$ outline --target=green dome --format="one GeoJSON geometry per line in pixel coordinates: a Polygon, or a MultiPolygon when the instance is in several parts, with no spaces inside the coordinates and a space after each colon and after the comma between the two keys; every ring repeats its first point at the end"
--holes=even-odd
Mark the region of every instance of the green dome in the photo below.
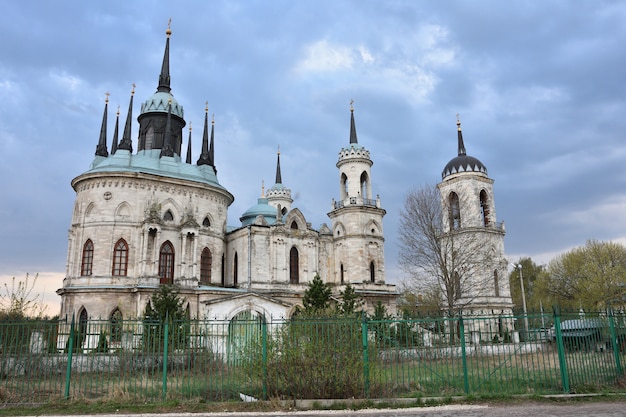
{"type": "Polygon", "coordinates": [[[171,93],[157,91],[148,99],[142,104],[141,109],[141,114],[155,112],[168,113],[168,107],[171,99],[171,110],[172,114],[184,119],[183,112],[183,108],[176,100],[171,93]]]}
{"type": "Polygon", "coordinates": [[[268,224],[275,224],[277,215],[277,209],[269,204],[267,198],[262,197],[258,199],[257,204],[251,207],[240,217],[240,221],[242,222],[242,226],[246,226],[252,224],[259,215],[264,217],[268,224]]]}

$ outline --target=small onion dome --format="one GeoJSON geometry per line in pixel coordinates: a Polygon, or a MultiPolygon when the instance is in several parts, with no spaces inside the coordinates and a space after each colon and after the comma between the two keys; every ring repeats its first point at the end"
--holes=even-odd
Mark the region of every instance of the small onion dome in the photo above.
{"type": "Polygon", "coordinates": [[[244,213],[240,218],[241,223],[242,221],[242,226],[246,226],[252,224],[258,216],[263,216],[267,222],[267,223],[271,225],[276,223],[277,211],[276,207],[270,205],[267,198],[262,197],[257,199],[257,204],[251,207],[247,210],[244,213]]]}

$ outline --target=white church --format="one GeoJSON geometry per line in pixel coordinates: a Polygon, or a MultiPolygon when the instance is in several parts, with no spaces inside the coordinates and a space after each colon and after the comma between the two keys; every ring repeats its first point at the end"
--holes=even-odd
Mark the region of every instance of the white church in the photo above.
{"type": "Polygon", "coordinates": [[[373,163],[368,150],[358,143],[353,110],[351,106],[349,135],[336,163],[339,181],[338,198],[331,197],[330,223],[315,229],[293,202],[291,191],[283,182],[278,153],[275,181],[247,211],[237,215],[239,222],[231,226],[227,213],[235,197],[218,181],[214,123],[205,115],[201,154],[194,160],[191,154],[191,129],[186,153],[183,157],[183,130],[186,124],[182,107],[171,93],[169,53],[171,32],[168,28],[163,61],[156,92],[140,105],[138,141],[132,141],[133,90],[121,138],[119,134],[119,111],[117,116],[111,146],[107,134],[108,98],[105,106],[101,129],[94,158],[88,170],[71,181],[76,196],[68,238],[67,269],[62,288],[56,292],[62,297],[60,317],[75,317],[81,324],[93,319],[123,320],[141,317],[151,296],[161,285],[176,285],[191,319],[233,320],[239,317],[289,318],[300,304],[306,288],[316,275],[331,286],[336,299],[349,282],[364,301],[364,308],[370,312],[379,301],[390,312],[395,312],[398,293],[395,286],[385,283],[385,269],[383,219],[386,213],[373,189],[371,170],[373,163]]]}
{"type": "MultiPolygon", "coordinates": [[[[57,293],[62,297],[60,317],[75,317],[82,325],[91,320],[120,320],[140,318],[155,291],[162,285],[175,285],[184,300],[189,319],[233,321],[247,316],[259,319],[290,318],[300,305],[306,288],[316,275],[330,285],[336,300],[348,282],[364,300],[364,308],[370,313],[380,301],[392,315],[397,311],[398,290],[385,281],[383,217],[386,213],[372,185],[372,160],[369,151],[357,141],[354,108],[350,108],[349,134],[336,163],[339,184],[337,199],[331,196],[330,223],[314,228],[303,213],[293,205],[291,189],[283,183],[279,153],[277,157],[275,182],[231,225],[227,213],[235,198],[218,180],[214,122],[205,114],[201,153],[195,161],[191,154],[191,128],[185,155],[183,159],[183,130],[186,124],[182,107],[171,93],[169,53],[171,32],[168,28],[161,71],[156,92],[140,105],[138,140],[131,139],[134,90],[131,96],[123,132],[119,137],[119,111],[110,146],[107,133],[108,99],[105,105],[101,129],[94,158],[88,170],[71,181],[76,196],[69,233],[66,277],[57,293]]],[[[496,222],[493,183],[481,161],[466,154],[459,123],[458,134],[458,154],[444,168],[439,189],[443,205],[449,209],[442,222],[449,232],[487,241],[487,262],[469,278],[480,285],[459,284],[454,301],[466,311],[497,315],[510,314],[512,308],[504,247],[504,224],[496,222]]]]}

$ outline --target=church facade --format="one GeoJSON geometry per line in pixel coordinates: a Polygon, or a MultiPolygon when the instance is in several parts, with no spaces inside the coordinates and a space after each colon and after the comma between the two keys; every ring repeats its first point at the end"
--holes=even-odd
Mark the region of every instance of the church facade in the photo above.
{"type": "Polygon", "coordinates": [[[76,196],[69,233],[66,276],[58,293],[61,297],[61,317],[75,317],[83,323],[92,319],[131,319],[141,317],[152,295],[162,285],[175,285],[183,299],[190,318],[230,320],[243,316],[289,318],[301,303],[304,292],[316,274],[331,287],[336,298],[349,282],[365,302],[365,308],[370,312],[379,301],[392,313],[396,310],[397,289],[385,281],[383,218],[386,214],[379,197],[373,193],[371,167],[373,163],[368,150],[358,143],[353,110],[351,106],[349,141],[340,149],[338,158],[339,198],[332,200],[328,224],[314,229],[301,211],[292,205],[291,190],[283,184],[279,153],[277,157],[275,183],[245,212],[238,217],[239,223],[229,225],[228,210],[235,197],[217,181],[214,122],[205,114],[201,154],[194,160],[191,154],[191,128],[185,158],[183,150],[185,120],[183,108],[171,93],[169,51],[171,33],[168,28],[163,62],[156,92],[140,106],[138,140],[132,141],[134,89],[121,138],[118,112],[110,148],[108,144],[108,99],[105,105],[101,130],[94,158],[88,170],[71,181],[76,196]]]}

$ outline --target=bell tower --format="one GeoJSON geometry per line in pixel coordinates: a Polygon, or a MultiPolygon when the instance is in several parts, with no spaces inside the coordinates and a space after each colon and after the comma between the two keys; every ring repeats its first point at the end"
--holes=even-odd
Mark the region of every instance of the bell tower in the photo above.
{"type": "Polygon", "coordinates": [[[454,294],[454,304],[461,309],[478,311],[483,314],[498,312],[511,312],[512,305],[507,270],[508,264],[505,257],[504,242],[505,231],[504,222],[497,222],[493,186],[494,180],[489,178],[486,167],[482,162],[466,153],[460,122],[457,114],[457,129],[458,155],[447,163],[442,173],[442,181],[437,186],[439,190],[443,209],[441,245],[447,252],[445,256],[449,265],[453,265],[456,282],[454,291],[447,294],[454,294]]]}
{"type": "Polygon", "coordinates": [[[380,197],[372,195],[371,170],[373,162],[370,158],[370,152],[358,143],[355,125],[354,108],[351,101],[350,112],[350,134],[348,146],[341,149],[339,153],[339,159],[336,165],[339,170],[339,201],[333,201],[329,215],[332,225],[333,239],[335,243],[335,284],[356,283],[384,283],[384,253],[383,218],[386,212],[381,206],[380,197]]]}

